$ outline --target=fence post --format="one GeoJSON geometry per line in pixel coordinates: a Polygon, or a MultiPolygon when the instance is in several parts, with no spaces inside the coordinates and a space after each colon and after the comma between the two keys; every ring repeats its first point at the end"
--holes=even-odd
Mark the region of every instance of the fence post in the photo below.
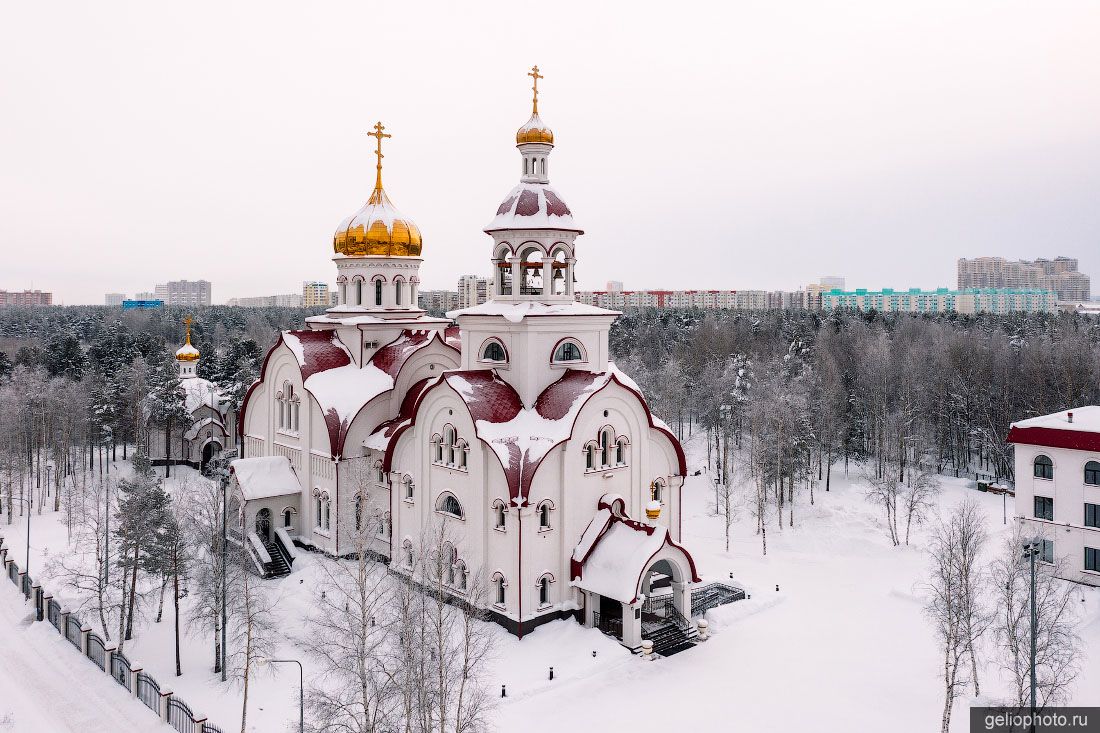
{"type": "Polygon", "coordinates": [[[117,648],[115,645],[105,645],[104,652],[104,662],[105,660],[104,671],[114,680],[113,669],[113,656],[117,648]]]}
{"type": "Polygon", "coordinates": [[[36,609],[36,621],[42,621],[44,617],[43,594],[43,590],[40,583],[36,582],[32,587],[32,592],[36,609]]]}
{"type": "Polygon", "coordinates": [[[43,610],[43,614],[48,615],[49,602],[51,601],[53,597],[52,593],[44,590],[43,592],[41,606],[43,610]]]}
{"type": "Polygon", "coordinates": [[[86,658],[88,655],[89,635],[91,631],[91,627],[85,624],[81,626],[80,632],[81,636],[80,651],[86,658]]]}
{"type": "Polygon", "coordinates": [[[160,717],[163,723],[168,723],[168,703],[174,693],[170,690],[162,690],[160,693],[160,700],[159,704],[160,710],[160,717]]]}
{"type": "Polygon", "coordinates": [[[18,575],[18,588],[21,594],[23,594],[26,600],[27,596],[25,590],[25,580],[27,576],[27,570],[21,570],[18,575]]]}
{"type": "Polygon", "coordinates": [[[204,726],[208,719],[208,717],[199,713],[193,713],[192,717],[192,721],[196,724],[196,733],[202,733],[204,726]]]}
{"type": "Polygon", "coordinates": [[[62,607],[60,611],[60,632],[63,637],[67,638],[68,619],[72,611],[66,607],[62,607]]]}
{"type": "Polygon", "coordinates": [[[138,684],[139,686],[138,675],[144,670],[139,666],[131,666],[130,673],[130,687],[132,694],[135,698],[139,698],[138,684]]]}

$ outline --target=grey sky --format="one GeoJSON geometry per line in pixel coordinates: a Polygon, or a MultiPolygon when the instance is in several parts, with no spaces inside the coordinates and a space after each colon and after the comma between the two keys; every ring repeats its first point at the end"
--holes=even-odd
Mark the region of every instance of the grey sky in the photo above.
{"type": "Polygon", "coordinates": [[[41,287],[65,303],[101,302],[104,291],[135,292],[171,278],[210,278],[216,299],[299,291],[302,279],[335,280],[330,238],[337,224],[366,200],[373,181],[372,141],[364,132],[380,118],[394,136],[386,145],[385,189],[424,234],[423,288],[451,288],[462,273],[487,271],[490,238],[480,232],[520,174],[513,133],[529,116],[529,66],[541,66],[540,112],[557,136],[550,177],[587,231],[578,244],[578,288],[591,289],[618,278],[629,287],[793,289],[826,274],[845,275],[850,286],[953,286],[957,256],[1075,256],[1100,285],[1100,2],[867,1],[790,3],[763,1],[719,3],[227,3],[7,3],[0,24],[0,288],[41,287]]]}

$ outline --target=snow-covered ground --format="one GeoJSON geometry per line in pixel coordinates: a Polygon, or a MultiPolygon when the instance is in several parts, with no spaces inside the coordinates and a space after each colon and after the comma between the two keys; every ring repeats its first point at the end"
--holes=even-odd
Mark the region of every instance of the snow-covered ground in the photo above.
{"type": "MultiPolygon", "coordinates": [[[[766,558],[747,509],[740,512],[728,554],[724,549],[722,519],[713,516],[714,491],[706,475],[689,477],[684,490],[684,543],[695,556],[703,581],[734,579],[752,598],[708,612],[712,639],[674,657],[646,664],[597,631],[564,620],[545,625],[519,641],[497,629],[499,642],[488,678],[495,694],[508,687],[494,714],[498,731],[620,730],[771,731],[929,730],[937,727],[943,698],[938,675],[942,663],[918,596],[927,568],[924,528],[915,529],[910,547],[892,547],[858,481],[849,482],[838,467],[829,494],[817,489],[812,508],[805,492],[798,497],[795,528],[770,523],[766,558]]],[[[14,585],[0,581],[0,732],[8,715],[11,731],[90,730],[67,702],[67,694],[96,705],[112,701],[108,718],[88,718],[118,730],[154,730],[152,717],[91,664],[82,662],[46,624],[29,624],[14,585]],[[23,670],[36,659],[58,653],[71,655],[71,665],[39,663],[40,677],[23,670]]],[[[145,623],[126,653],[226,731],[240,727],[240,695],[235,686],[222,684],[210,670],[212,651],[209,640],[183,637],[183,677],[174,677],[171,610],[168,603],[162,624],[145,623]]],[[[277,732],[297,723],[297,670],[281,666],[253,681],[248,730],[277,732]]],[[[279,650],[281,657],[304,658],[294,641],[313,605],[311,582],[327,560],[302,552],[291,576],[268,583],[288,633],[279,650]]],[[[1083,588],[1081,634],[1087,655],[1076,685],[1076,705],[1100,705],[1100,590],[1083,588]]],[[[1002,526],[1000,497],[974,491],[965,480],[944,479],[938,508],[945,513],[966,497],[975,497],[988,516],[991,553],[1011,526],[1002,526]]],[[[44,555],[66,551],[64,516],[48,513],[32,518],[32,576],[39,578],[44,555]]],[[[12,557],[23,565],[23,524],[0,525],[12,557]]],[[[991,661],[982,677],[986,700],[1003,697],[1005,686],[991,661]]],[[[688,443],[689,473],[703,466],[705,449],[698,437],[688,443]]],[[[170,491],[186,491],[187,483],[203,479],[183,468],[169,482],[170,491]]],[[[956,703],[953,730],[966,731],[966,698],[956,703]]]]}

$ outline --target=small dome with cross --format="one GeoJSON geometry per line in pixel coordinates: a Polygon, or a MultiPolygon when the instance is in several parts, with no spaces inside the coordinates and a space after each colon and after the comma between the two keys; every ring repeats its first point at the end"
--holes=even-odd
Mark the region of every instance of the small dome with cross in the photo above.
{"type": "Polygon", "coordinates": [[[536,143],[553,145],[554,141],[553,131],[539,118],[537,102],[538,92],[537,84],[539,79],[544,78],[540,73],[537,65],[527,74],[533,78],[533,85],[532,114],[529,120],[516,132],[516,141],[517,145],[536,143]]]}

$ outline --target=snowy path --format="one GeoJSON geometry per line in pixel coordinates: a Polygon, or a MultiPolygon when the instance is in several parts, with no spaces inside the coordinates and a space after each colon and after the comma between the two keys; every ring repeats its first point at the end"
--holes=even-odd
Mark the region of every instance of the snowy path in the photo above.
{"type": "Polygon", "coordinates": [[[0,585],[0,731],[14,731],[20,733],[85,733],[89,731],[113,731],[119,733],[145,733],[158,730],[170,731],[170,727],[158,723],[154,714],[89,661],[81,659],[79,653],[46,622],[33,622],[30,608],[12,584],[6,581],[0,585]]]}

